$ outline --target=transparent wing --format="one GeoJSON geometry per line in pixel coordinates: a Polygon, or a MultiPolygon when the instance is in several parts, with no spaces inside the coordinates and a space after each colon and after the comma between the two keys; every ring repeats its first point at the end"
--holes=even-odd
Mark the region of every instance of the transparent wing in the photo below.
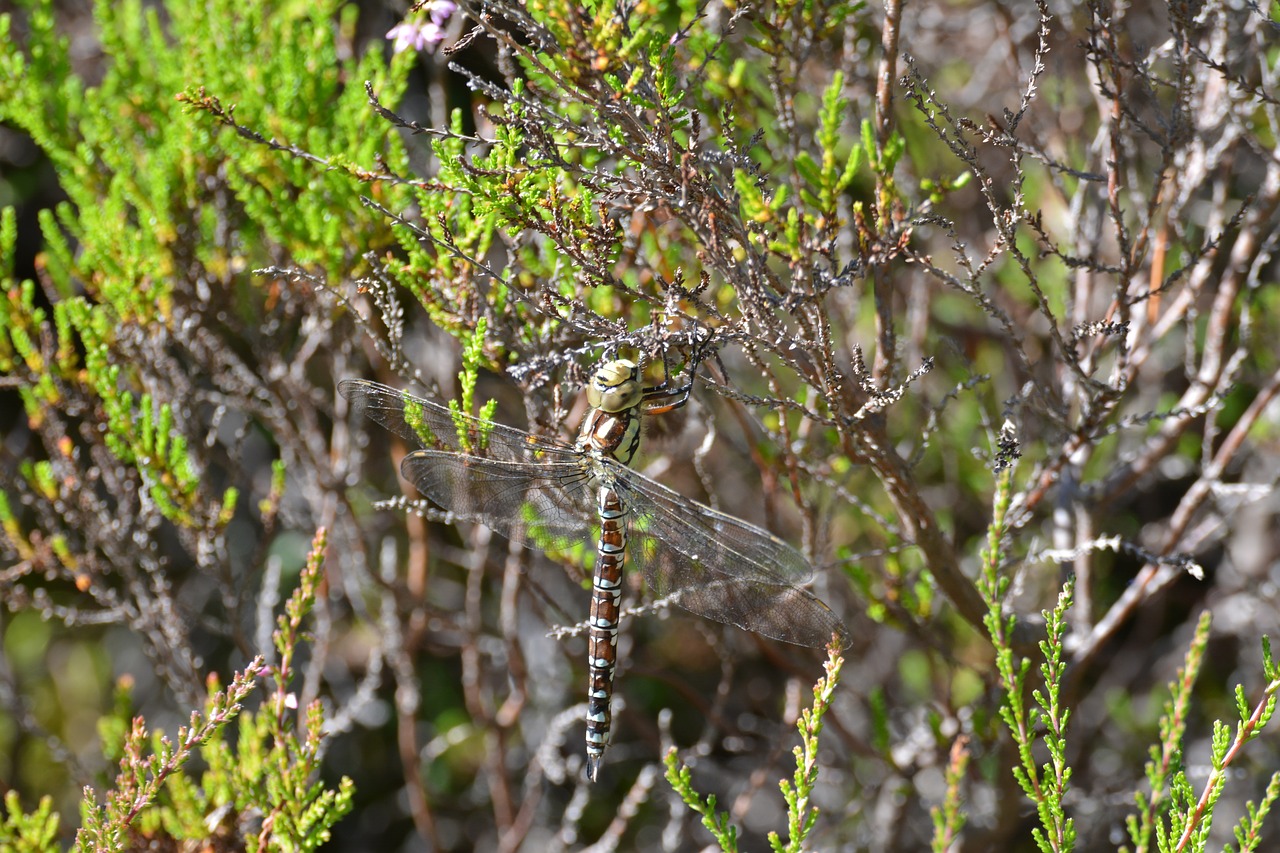
{"type": "Polygon", "coordinates": [[[440,404],[365,380],[343,380],[337,387],[356,409],[422,449],[406,455],[400,470],[426,497],[461,518],[486,525],[517,543],[544,550],[561,551],[582,547],[593,553],[592,540],[598,536],[595,466],[615,486],[629,514],[627,559],[642,572],[653,591],[695,614],[787,642],[814,647],[824,646],[835,634],[842,647],[849,643],[846,629],[830,608],[800,586],[813,571],[798,551],[762,529],[681,496],[612,459],[592,460],[569,446],[507,426],[452,412],[440,404]]]}
{"type": "Polygon", "coordinates": [[[423,449],[407,455],[401,465],[401,474],[432,501],[465,520],[481,523],[518,543],[543,550],[563,551],[587,544],[594,553],[595,507],[593,480],[576,452],[572,461],[531,463],[464,455],[446,451],[423,449]]]}
{"type": "Polygon", "coordinates": [[[550,461],[570,461],[581,456],[574,449],[559,442],[539,437],[518,429],[463,414],[455,415],[445,406],[378,383],[362,380],[342,380],[338,385],[339,392],[353,404],[353,409],[418,446],[517,462],[550,461]]]}
{"type": "Polygon", "coordinates": [[[460,518],[484,524],[518,543],[545,550],[563,551],[591,544],[595,519],[595,496],[585,458],[572,447],[494,422],[454,413],[444,406],[388,386],[363,380],[342,380],[337,390],[353,404],[353,409],[422,448],[405,456],[400,471],[427,498],[460,518]]]}
{"type": "Polygon", "coordinates": [[[850,643],[846,627],[819,598],[797,585],[812,576],[812,568],[798,551],[765,530],[684,497],[626,467],[606,459],[607,466],[630,517],[627,556],[643,573],[653,592],[698,615],[785,642],[812,647],[823,647],[836,636],[841,649],[850,643]]]}

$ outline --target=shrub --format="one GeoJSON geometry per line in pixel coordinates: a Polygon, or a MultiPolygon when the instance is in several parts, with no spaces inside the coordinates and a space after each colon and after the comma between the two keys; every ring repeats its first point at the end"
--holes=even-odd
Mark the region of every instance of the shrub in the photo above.
{"type": "MultiPolygon", "coordinates": [[[[246,673],[255,654],[270,654],[280,592],[319,560],[307,540],[323,525],[329,550],[296,673],[298,717],[282,720],[281,690],[206,738],[211,777],[173,769],[171,795],[130,827],[205,825],[274,846],[309,844],[227,818],[215,790],[233,748],[292,741],[270,777],[295,783],[281,799],[345,846],[389,846],[418,835],[440,849],[514,849],[547,841],[645,849],[718,843],[817,849],[1202,849],[1211,843],[1265,850],[1276,755],[1265,737],[1278,681],[1269,646],[1276,388],[1276,23],[1250,4],[1158,7],[953,5],[739,4],[426,3],[397,27],[339,4],[97,4],[90,24],[41,2],[0,20],[0,122],[50,165],[63,201],[42,202],[20,171],[0,184],[20,205],[0,219],[1,587],[7,607],[0,766],[17,789],[0,835],[40,848],[111,758],[149,768],[139,728],[85,725],[120,719],[109,684],[125,672],[147,719],[229,719],[212,672],[246,673]],[[410,448],[359,423],[333,389],[338,378],[369,374],[447,400],[462,391],[461,407],[553,437],[571,434],[580,384],[595,363],[621,354],[695,378],[690,417],[655,416],[640,466],[672,488],[795,542],[816,568],[812,589],[845,618],[853,641],[800,718],[803,690],[819,677],[817,656],[661,610],[630,586],[613,741],[599,785],[581,778],[582,642],[544,634],[586,616],[580,559],[570,550],[549,561],[421,504],[387,464],[410,448]]],[[[105,825],[91,800],[83,808],[81,843],[105,825]]]]}

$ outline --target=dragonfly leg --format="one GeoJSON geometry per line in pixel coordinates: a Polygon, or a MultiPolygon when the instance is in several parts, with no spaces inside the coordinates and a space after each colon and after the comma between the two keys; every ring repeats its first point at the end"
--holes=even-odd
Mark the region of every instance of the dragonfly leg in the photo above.
{"type": "Polygon", "coordinates": [[[641,403],[644,415],[655,415],[664,414],[682,407],[686,404],[693,387],[697,370],[704,356],[703,352],[697,351],[689,362],[689,377],[687,383],[677,388],[671,388],[671,370],[667,354],[664,350],[663,357],[664,378],[662,382],[644,390],[641,403]]]}

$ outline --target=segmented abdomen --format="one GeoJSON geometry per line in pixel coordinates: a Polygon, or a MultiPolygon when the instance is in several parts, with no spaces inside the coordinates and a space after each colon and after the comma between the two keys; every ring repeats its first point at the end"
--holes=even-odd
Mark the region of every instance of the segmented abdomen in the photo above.
{"type": "Polygon", "coordinates": [[[626,540],[624,518],[626,512],[615,490],[607,486],[601,486],[598,495],[598,510],[601,521],[601,532],[594,575],[588,638],[589,646],[588,665],[589,681],[586,731],[588,775],[595,782],[611,728],[611,708],[612,686],[616,663],[623,565],[626,540]]]}

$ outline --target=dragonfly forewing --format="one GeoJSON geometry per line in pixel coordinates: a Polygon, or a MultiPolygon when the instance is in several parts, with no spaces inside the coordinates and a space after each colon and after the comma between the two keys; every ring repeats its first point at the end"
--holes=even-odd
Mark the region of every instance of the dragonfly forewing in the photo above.
{"type": "Polygon", "coordinates": [[[436,450],[419,450],[405,456],[400,473],[427,497],[463,520],[484,524],[509,539],[532,548],[561,553],[589,545],[592,553],[599,525],[593,509],[592,479],[580,461],[533,464],[459,454],[436,450]]]}
{"type": "Polygon", "coordinates": [[[378,383],[362,380],[341,380],[338,391],[352,403],[355,411],[372,419],[402,438],[423,448],[438,449],[511,461],[569,461],[577,457],[573,449],[552,440],[544,439],[521,430],[453,411],[439,404],[378,383]]]}

